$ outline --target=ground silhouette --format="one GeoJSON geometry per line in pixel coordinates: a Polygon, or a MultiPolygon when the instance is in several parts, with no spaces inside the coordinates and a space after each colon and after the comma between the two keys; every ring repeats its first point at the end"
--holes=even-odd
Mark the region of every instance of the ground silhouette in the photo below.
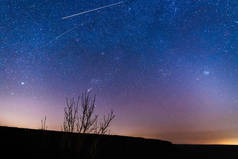
{"type": "Polygon", "coordinates": [[[4,127],[0,127],[0,147],[1,155],[7,155],[7,158],[11,158],[16,156],[22,158],[66,158],[95,159],[123,159],[128,158],[132,159],[143,158],[147,159],[154,158],[204,158],[238,158],[238,146],[206,145],[176,145],[166,141],[149,139],[130,137],[109,135],[87,134],[72,133],[52,131],[27,129],[4,127]]]}

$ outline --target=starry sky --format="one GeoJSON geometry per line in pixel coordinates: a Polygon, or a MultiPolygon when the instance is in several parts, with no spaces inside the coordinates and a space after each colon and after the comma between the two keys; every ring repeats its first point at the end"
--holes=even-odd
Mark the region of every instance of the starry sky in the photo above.
{"type": "Polygon", "coordinates": [[[238,0],[127,0],[123,1],[111,0],[0,0],[0,125],[33,128],[40,128],[40,120],[47,116],[47,125],[49,129],[59,130],[63,121],[63,111],[66,97],[77,97],[83,91],[87,90],[97,95],[97,113],[102,115],[112,109],[116,112],[116,118],[112,124],[112,134],[136,136],[169,140],[175,143],[238,144],[238,0]],[[121,2],[121,4],[63,20],[63,17],[111,4],[121,2]]]}

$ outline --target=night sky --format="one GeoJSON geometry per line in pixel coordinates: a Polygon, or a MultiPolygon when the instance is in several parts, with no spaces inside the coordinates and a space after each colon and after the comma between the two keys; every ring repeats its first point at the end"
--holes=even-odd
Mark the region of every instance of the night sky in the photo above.
{"type": "Polygon", "coordinates": [[[169,140],[175,143],[202,143],[225,144],[238,144],[238,0],[126,0],[118,5],[62,20],[63,17],[119,2],[115,0],[0,0],[0,125],[33,128],[40,128],[40,121],[46,114],[48,129],[60,130],[63,120],[63,111],[66,97],[77,97],[83,91],[87,90],[97,95],[97,113],[101,115],[106,114],[111,109],[115,110],[116,118],[112,124],[112,134],[147,137],[169,140]]]}

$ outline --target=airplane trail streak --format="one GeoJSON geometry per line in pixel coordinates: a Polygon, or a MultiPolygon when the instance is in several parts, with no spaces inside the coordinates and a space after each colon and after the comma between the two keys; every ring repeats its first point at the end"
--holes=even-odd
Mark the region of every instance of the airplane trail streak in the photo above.
{"type": "Polygon", "coordinates": [[[45,47],[54,42],[55,41],[59,40],[60,38],[67,34],[71,32],[79,27],[79,26],[80,25],[76,26],[62,33],[46,44],[45,47]]]}
{"type": "Polygon", "coordinates": [[[56,37],[55,40],[59,39],[66,34],[70,32],[79,27],[80,26],[75,26],[77,27],[74,27],[64,32],[56,37]]]}
{"type": "Polygon", "coordinates": [[[85,14],[99,10],[106,8],[113,7],[111,6],[116,6],[121,4],[125,2],[123,1],[122,1],[108,5],[97,8],[90,10],[82,12],[68,16],[62,17],[63,20],[71,18],[77,16],[85,14]]]}

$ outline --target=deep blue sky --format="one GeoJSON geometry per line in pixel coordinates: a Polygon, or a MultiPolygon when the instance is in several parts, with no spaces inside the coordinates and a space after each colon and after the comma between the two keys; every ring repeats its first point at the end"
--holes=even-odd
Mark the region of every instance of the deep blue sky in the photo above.
{"type": "Polygon", "coordinates": [[[65,97],[71,97],[79,95],[81,91],[88,90],[97,94],[97,110],[99,114],[104,114],[111,109],[115,110],[117,116],[112,127],[113,134],[133,135],[166,139],[179,143],[238,143],[238,83],[238,0],[128,0],[119,5],[82,15],[63,20],[62,17],[119,2],[114,0],[0,0],[0,123],[4,125],[35,128],[40,127],[40,120],[47,114],[49,129],[60,129],[62,122],[65,97]]]}

